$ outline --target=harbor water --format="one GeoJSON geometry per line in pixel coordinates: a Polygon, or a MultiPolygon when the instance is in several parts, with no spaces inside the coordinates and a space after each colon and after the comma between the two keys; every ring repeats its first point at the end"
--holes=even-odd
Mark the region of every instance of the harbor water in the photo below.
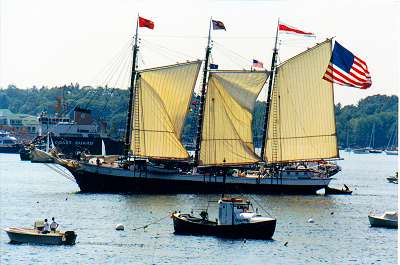
{"type": "Polygon", "coordinates": [[[76,246],[58,246],[18,245],[10,244],[6,232],[0,231],[0,264],[182,264],[364,264],[397,264],[397,229],[370,228],[367,216],[370,211],[397,210],[397,185],[387,182],[386,177],[393,175],[397,169],[397,156],[388,156],[384,154],[356,154],[341,152],[341,157],[345,159],[337,162],[342,168],[330,185],[334,187],[341,187],[344,183],[354,190],[353,195],[304,196],[254,195],[242,195],[253,200],[254,206],[266,210],[278,220],[274,240],[269,241],[257,240],[233,240],[202,236],[174,236],[172,221],[169,216],[173,210],[189,211],[206,208],[209,201],[215,201],[210,203],[209,212],[210,219],[217,217],[216,202],[220,195],[130,195],[108,194],[81,194],[77,185],[53,169],[54,165],[36,164],[20,160],[17,154],[0,154],[0,225],[2,229],[11,226],[32,226],[34,220],[54,217],[61,225],[61,230],[74,230],[78,235],[76,246]],[[115,227],[119,222],[125,225],[125,231],[116,231],[115,227]],[[311,217],[315,223],[307,222],[311,217]]]}

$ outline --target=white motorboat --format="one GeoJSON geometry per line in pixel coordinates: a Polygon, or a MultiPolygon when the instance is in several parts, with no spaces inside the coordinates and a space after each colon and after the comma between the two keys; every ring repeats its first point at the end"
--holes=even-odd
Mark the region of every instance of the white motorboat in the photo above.
{"type": "Polygon", "coordinates": [[[398,150],[385,150],[386,155],[398,155],[398,150]]]}
{"type": "Polygon", "coordinates": [[[398,213],[397,211],[393,212],[386,211],[383,215],[377,215],[370,213],[368,216],[371,227],[380,227],[393,228],[397,228],[398,226],[398,213]]]}
{"type": "Polygon", "coordinates": [[[8,234],[11,243],[19,244],[23,243],[34,244],[57,245],[74,245],[76,240],[77,234],[73,231],[67,231],[63,232],[59,231],[53,231],[48,233],[44,233],[39,229],[37,227],[33,228],[26,228],[11,227],[3,230],[8,234]]]}

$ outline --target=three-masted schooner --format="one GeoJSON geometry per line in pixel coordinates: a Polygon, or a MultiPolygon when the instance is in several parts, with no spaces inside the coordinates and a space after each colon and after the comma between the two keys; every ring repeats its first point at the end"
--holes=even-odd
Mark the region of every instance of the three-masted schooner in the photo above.
{"type": "MultiPolygon", "coordinates": [[[[181,142],[182,129],[202,62],[196,61],[143,70],[136,70],[138,27],[136,31],[133,58],[126,140],[126,156],[122,161],[105,157],[99,157],[83,161],[58,160],[59,163],[70,170],[81,190],[87,192],[178,193],[220,193],[224,187],[225,192],[277,193],[312,193],[328,185],[331,179],[325,171],[311,169],[301,170],[276,165],[293,163],[294,161],[315,160],[338,157],[333,99],[333,85],[321,79],[332,54],[331,40],[326,41],[282,63],[275,68],[273,59],[272,71],[214,71],[209,69],[209,59],[211,51],[211,32],[212,22],[211,20],[203,74],[195,157],[192,161],[181,142]],[[270,77],[268,102],[267,123],[261,157],[255,153],[251,128],[253,111],[256,100],[271,72],[275,78],[270,77]],[[264,161],[274,166],[258,169],[255,165],[264,161]],[[242,168],[252,165],[256,170],[252,173],[242,168]]],[[[274,59],[277,51],[275,44],[274,59]]]]}

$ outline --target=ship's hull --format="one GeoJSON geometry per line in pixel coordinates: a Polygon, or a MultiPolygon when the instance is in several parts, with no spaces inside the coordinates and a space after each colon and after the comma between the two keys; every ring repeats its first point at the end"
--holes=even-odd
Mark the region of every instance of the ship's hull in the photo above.
{"type": "Polygon", "coordinates": [[[219,193],[223,192],[232,193],[278,194],[315,194],[317,190],[327,187],[331,179],[320,177],[312,177],[307,175],[301,176],[284,176],[269,178],[252,178],[244,177],[226,176],[224,185],[224,176],[215,176],[203,174],[186,174],[170,172],[166,172],[149,169],[141,172],[86,164],[82,164],[76,168],[67,167],[73,175],[82,192],[107,193],[154,193],[158,194],[175,193],[219,193]]]}
{"type": "Polygon", "coordinates": [[[74,158],[77,156],[77,153],[84,152],[87,154],[96,155],[102,155],[102,141],[104,141],[107,156],[108,155],[121,155],[123,152],[123,141],[120,141],[109,138],[93,137],[84,137],[52,136],[51,138],[57,150],[65,155],[65,157],[74,158]]]}
{"type": "Polygon", "coordinates": [[[16,145],[10,145],[0,146],[0,153],[10,153],[14,154],[19,153],[20,147],[22,147],[18,144],[14,144],[16,145]]]}

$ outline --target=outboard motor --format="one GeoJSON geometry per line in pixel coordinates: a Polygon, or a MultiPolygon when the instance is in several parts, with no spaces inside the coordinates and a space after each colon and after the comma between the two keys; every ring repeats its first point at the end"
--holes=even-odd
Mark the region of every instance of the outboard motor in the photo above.
{"type": "Polygon", "coordinates": [[[64,236],[64,244],[69,245],[74,245],[76,240],[77,234],[73,231],[65,231],[64,236]]]}

